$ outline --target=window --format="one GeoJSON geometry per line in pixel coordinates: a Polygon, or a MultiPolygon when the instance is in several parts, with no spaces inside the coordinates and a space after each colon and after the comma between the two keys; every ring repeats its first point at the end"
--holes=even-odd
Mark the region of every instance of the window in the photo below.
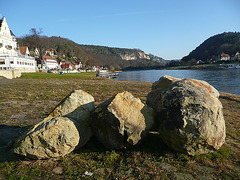
{"type": "Polygon", "coordinates": [[[10,64],[14,64],[14,63],[13,59],[10,59],[10,64]]]}
{"type": "Polygon", "coordinates": [[[5,64],[5,60],[4,59],[0,59],[0,64],[5,64]]]}

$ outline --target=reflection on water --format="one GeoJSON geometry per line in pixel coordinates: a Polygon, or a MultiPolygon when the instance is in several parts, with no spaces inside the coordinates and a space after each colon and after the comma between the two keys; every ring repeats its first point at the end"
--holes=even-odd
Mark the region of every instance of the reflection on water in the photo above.
{"type": "Polygon", "coordinates": [[[202,80],[206,81],[216,88],[217,89],[222,92],[226,92],[240,95],[240,69],[228,69],[224,70],[152,70],[134,71],[130,71],[119,73],[119,76],[117,80],[135,81],[144,82],[152,82],[156,81],[161,77],[165,75],[169,75],[178,78],[188,78],[202,80]]]}

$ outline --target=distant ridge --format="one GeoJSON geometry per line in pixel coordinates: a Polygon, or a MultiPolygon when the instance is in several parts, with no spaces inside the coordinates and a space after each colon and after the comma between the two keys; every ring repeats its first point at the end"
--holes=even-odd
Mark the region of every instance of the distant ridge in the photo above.
{"type": "MultiPolygon", "coordinates": [[[[41,39],[42,43],[41,45],[43,49],[51,48],[55,49],[58,56],[58,60],[62,60],[62,57],[66,56],[68,61],[74,61],[71,57],[75,57],[83,62],[87,65],[94,66],[92,65],[103,66],[112,66],[116,67],[120,69],[129,68],[151,68],[158,67],[166,65],[166,61],[162,58],[155,56],[151,54],[145,54],[144,51],[138,49],[116,48],[103,46],[89,45],[81,45],[74,42],[68,39],[54,36],[50,37],[43,36],[41,39]]],[[[32,51],[37,45],[33,43],[27,37],[17,38],[18,44],[23,44],[28,46],[32,51]]]]}

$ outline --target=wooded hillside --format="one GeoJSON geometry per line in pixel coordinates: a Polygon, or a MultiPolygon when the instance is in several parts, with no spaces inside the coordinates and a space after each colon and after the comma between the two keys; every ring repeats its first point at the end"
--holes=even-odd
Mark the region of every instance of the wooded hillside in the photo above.
{"type": "Polygon", "coordinates": [[[192,59],[201,60],[206,62],[207,60],[212,58],[216,58],[221,55],[222,52],[229,54],[230,56],[235,54],[236,52],[240,52],[240,32],[230,32],[226,33],[219,34],[211,37],[206,40],[199,46],[194,50],[187,56],[183,57],[182,60],[184,62],[188,62],[192,60],[192,59]]]}
{"type": "Polygon", "coordinates": [[[21,38],[17,38],[18,43],[21,46],[28,46],[31,51],[35,48],[41,49],[40,50],[43,55],[44,50],[49,49],[54,49],[55,54],[58,55],[58,60],[73,61],[77,59],[82,61],[84,64],[92,66],[94,65],[101,66],[113,66],[121,69],[128,68],[151,68],[163,66],[167,63],[165,60],[159,57],[150,54],[146,54],[141,50],[137,49],[115,48],[103,46],[85,45],[80,45],[68,39],[54,36],[53,37],[41,36],[36,32],[21,38]]]}

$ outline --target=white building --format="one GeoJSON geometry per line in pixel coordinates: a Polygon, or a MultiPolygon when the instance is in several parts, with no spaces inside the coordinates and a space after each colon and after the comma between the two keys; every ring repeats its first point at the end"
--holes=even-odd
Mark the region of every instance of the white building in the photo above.
{"type": "Polygon", "coordinates": [[[42,68],[47,70],[54,69],[60,69],[60,67],[56,60],[52,59],[50,56],[44,55],[42,57],[43,61],[42,62],[42,68]]]}
{"type": "Polygon", "coordinates": [[[21,55],[17,46],[17,43],[15,35],[10,31],[5,17],[4,16],[0,22],[0,70],[11,69],[20,70],[18,71],[25,72],[36,72],[36,63],[35,58],[25,55],[21,55]]]}

